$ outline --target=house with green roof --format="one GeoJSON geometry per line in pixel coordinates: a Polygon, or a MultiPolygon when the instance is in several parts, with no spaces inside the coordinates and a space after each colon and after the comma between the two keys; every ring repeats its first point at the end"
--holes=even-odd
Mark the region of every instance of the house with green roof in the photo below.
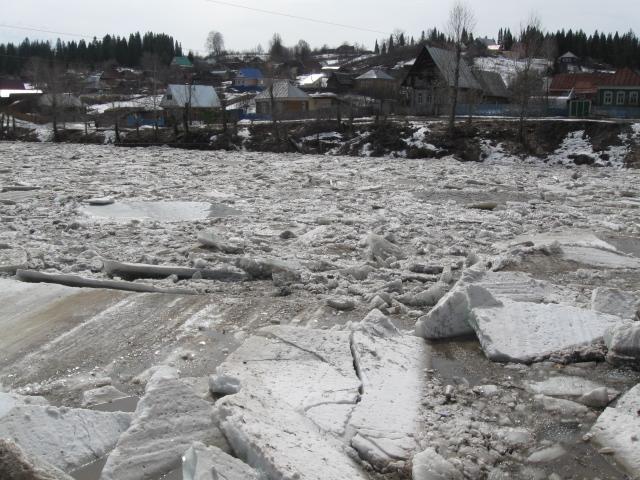
{"type": "Polygon", "coordinates": [[[175,67],[187,69],[193,68],[193,64],[189,59],[187,56],[178,56],[174,57],[170,65],[171,67],[175,67]]]}

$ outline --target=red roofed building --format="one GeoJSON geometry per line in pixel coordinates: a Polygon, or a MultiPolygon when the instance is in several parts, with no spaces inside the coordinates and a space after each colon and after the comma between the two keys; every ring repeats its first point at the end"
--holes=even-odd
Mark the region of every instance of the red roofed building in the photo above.
{"type": "Polygon", "coordinates": [[[614,73],[565,73],[554,76],[549,89],[549,95],[557,97],[566,97],[568,102],[570,116],[588,116],[592,111],[592,105],[598,107],[597,113],[607,115],[624,116],[633,115],[640,115],[640,74],[628,68],[624,68],[614,73]]]}
{"type": "Polygon", "coordinates": [[[597,104],[604,106],[629,107],[640,108],[640,74],[628,68],[619,70],[608,78],[598,86],[598,91],[597,104]]]}
{"type": "Polygon", "coordinates": [[[600,86],[608,83],[613,74],[599,73],[565,73],[556,75],[553,78],[549,90],[550,95],[565,97],[570,95],[574,98],[578,98],[595,100],[600,86]]]}

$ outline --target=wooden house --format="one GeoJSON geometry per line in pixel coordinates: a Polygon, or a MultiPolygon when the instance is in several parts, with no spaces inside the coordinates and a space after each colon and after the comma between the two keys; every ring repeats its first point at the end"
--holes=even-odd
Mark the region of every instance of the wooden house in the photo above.
{"type": "Polygon", "coordinates": [[[557,58],[556,63],[556,70],[560,73],[575,73],[580,70],[581,62],[580,57],[569,51],[557,58]]]}
{"type": "MultiPolygon", "coordinates": [[[[424,46],[407,75],[402,84],[406,92],[406,100],[411,113],[422,115],[437,115],[444,112],[449,102],[451,89],[454,85],[456,61],[455,52],[434,47],[424,46]]],[[[477,97],[482,95],[482,87],[475,77],[471,68],[463,59],[460,64],[459,75],[459,103],[467,103],[471,97],[477,97]]]]}
{"type": "Polygon", "coordinates": [[[597,104],[606,107],[627,107],[636,108],[640,107],[640,74],[628,68],[624,68],[615,72],[615,74],[608,77],[598,86],[597,93],[597,104]]]}

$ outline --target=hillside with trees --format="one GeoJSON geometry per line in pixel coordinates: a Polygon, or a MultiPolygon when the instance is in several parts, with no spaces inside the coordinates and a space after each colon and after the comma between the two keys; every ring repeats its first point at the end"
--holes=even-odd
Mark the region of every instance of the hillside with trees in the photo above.
{"type": "Polygon", "coordinates": [[[106,62],[114,62],[123,67],[139,67],[145,53],[155,54],[167,65],[175,55],[182,55],[182,47],[173,37],[162,33],[149,32],[142,35],[137,32],[125,37],[106,35],[101,39],[95,38],[88,42],[83,39],[65,42],[59,39],[54,45],[50,42],[26,39],[18,45],[12,43],[0,44],[0,74],[16,75],[20,73],[30,58],[35,57],[56,61],[68,67],[79,65],[94,67],[106,62]]]}

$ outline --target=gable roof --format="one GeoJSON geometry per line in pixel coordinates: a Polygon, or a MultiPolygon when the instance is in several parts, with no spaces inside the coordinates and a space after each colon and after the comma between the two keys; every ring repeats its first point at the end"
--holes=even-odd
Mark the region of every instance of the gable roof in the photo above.
{"type": "Polygon", "coordinates": [[[263,79],[263,75],[261,71],[259,69],[255,68],[241,68],[237,76],[238,78],[255,79],[259,79],[257,80],[263,79]]]}
{"type": "Polygon", "coordinates": [[[389,80],[393,81],[395,79],[383,71],[379,69],[372,69],[357,77],[356,80],[385,80],[389,81],[389,80]]]}
{"type": "Polygon", "coordinates": [[[579,57],[573,53],[569,51],[558,57],[561,58],[565,58],[578,59],[579,57]]]}
{"type": "Polygon", "coordinates": [[[499,73],[490,71],[480,70],[474,72],[479,84],[480,84],[485,95],[493,97],[504,98],[510,97],[511,95],[504,81],[499,73]]]}
{"type": "MultiPolygon", "coordinates": [[[[407,74],[403,83],[406,85],[408,78],[421,72],[425,64],[431,60],[435,65],[446,84],[450,87],[454,87],[455,71],[455,52],[439,48],[424,46],[407,74]]],[[[482,90],[481,86],[475,78],[471,69],[464,59],[461,59],[459,74],[459,88],[477,90],[482,90]]]]}
{"type": "MultiPolygon", "coordinates": [[[[455,77],[455,65],[456,61],[455,52],[434,47],[425,47],[425,49],[434,61],[448,85],[453,88],[455,77]]],[[[464,59],[461,58],[459,74],[459,88],[480,90],[481,88],[473,75],[472,71],[464,59]]]]}
{"type": "Polygon", "coordinates": [[[629,68],[622,68],[624,69],[617,70],[614,75],[610,75],[606,80],[602,86],[615,87],[640,87],[640,75],[636,72],[629,68]]]}
{"type": "Polygon", "coordinates": [[[174,57],[171,63],[173,65],[190,68],[194,66],[187,56],[177,56],[175,57],[174,57]]]}
{"type": "Polygon", "coordinates": [[[160,104],[163,108],[182,108],[190,102],[190,108],[218,108],[221,104],[218,96],[215,90],[212,86],[198,85],[169,85],[165,94],[160,104]],[[171,94],[171,98],[167,97],[171,94]]]}
{"type": "MultiPolygon", "coordinates": [[[[278,81],[273,83],[273,96],[274,100],[285,101],[298,100],[302,101],[310,99],[309,95],[288,81],[278,81]]],[[[257,101],[267,101],[271,99],[271,87],[268,87],[254,98],[257,101]]]]}

